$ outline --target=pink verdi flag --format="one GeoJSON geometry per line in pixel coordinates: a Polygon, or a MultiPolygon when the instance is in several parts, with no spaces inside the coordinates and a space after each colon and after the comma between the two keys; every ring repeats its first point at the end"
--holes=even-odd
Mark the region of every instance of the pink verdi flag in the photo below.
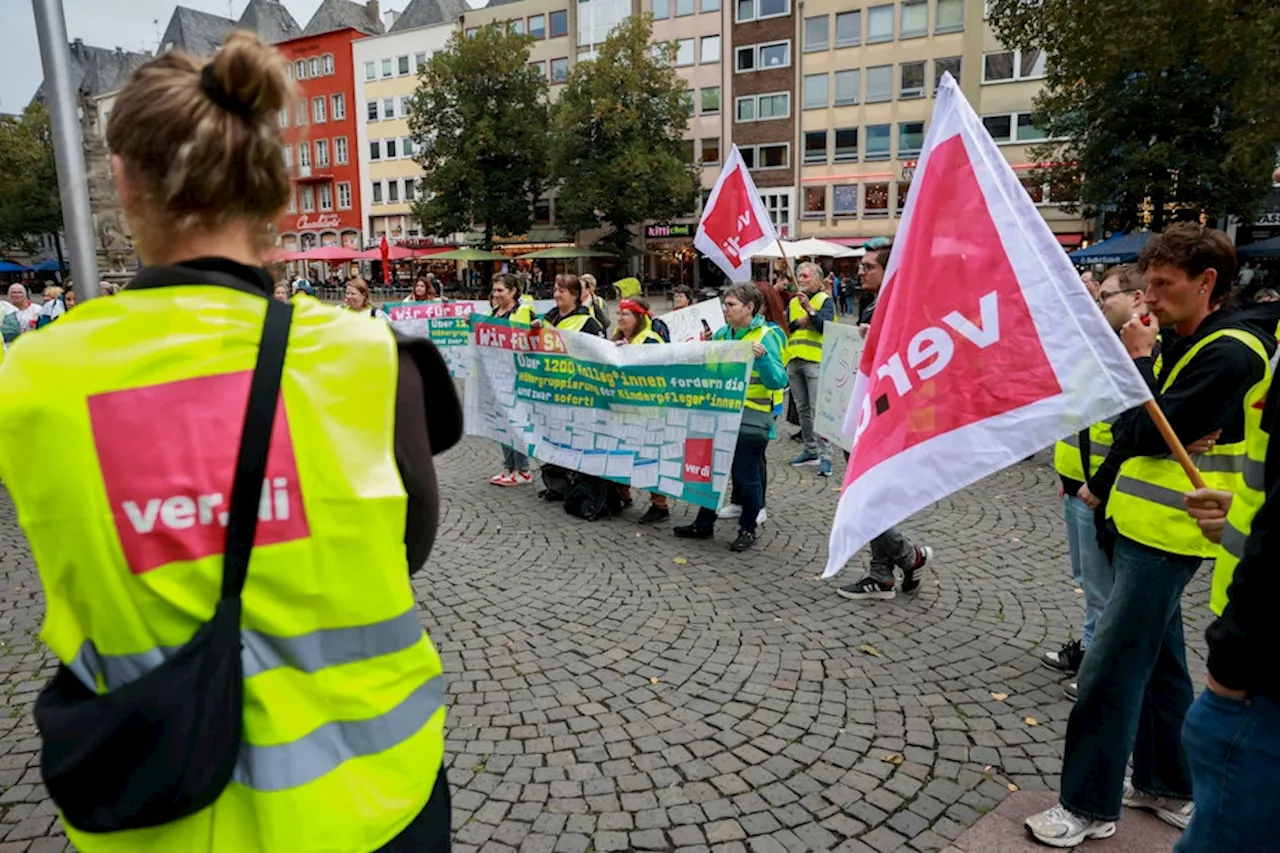
{"type": "Polygon", "coordinates": [[[1150,399],[1151,393],[1028,195],[952,79],[945,74],[899,228],[857,374],[843,430],[855,438],[830,539],[826,578],[835,575],[866,542],[928,505],[1066,436],[1150,399]]]}
{"type": "Polygon", "coordinates": [[[751,281],[751,257],[776,241],[776,232],[738,148],[734,144],[707,202],[695,236],[695,247],[715,262],[733,283],[746,283],[751,281]]]}

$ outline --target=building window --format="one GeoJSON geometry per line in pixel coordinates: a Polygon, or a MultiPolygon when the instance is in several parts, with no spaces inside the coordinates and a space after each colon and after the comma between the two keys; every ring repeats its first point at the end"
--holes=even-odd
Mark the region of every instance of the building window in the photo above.
{"type": "Polygon", "coordinates": [[[861,10],[857,11],[845,12],[836,14],[835,39],[835,47],[840,48],[860,45],[861,41],[861,10]]]}
{"type": "Polygon", "coordinates": [[[923,97],[925,93],[925,61],[904,62],[900,64],[899,99],[911,99],[923,97]]]}
{"type": "Polygon", "coordinates": [[[1018,141],[1035,141],[1047,139],[1047,134],[1044,130],[1033,123],[1031,113],[1017,113],[1017,130],[1016,137],[1018,141]]]}
{"type": "Polygon", "coordinates": [[[385,155],[387,159],[395,159],[397,156],[397,139],[387,139],[385,142],[385,155]]]}
{"type": "Polygon", "coordinates": [[[326,107],[326,98],[322,96],[312,98],[312,118],[314,124],[321,124],[327,122],[326,107]]]}
{"type": "Polygon", "coordinates": [[[691,139],[684,139],[680,141],[679,152],[679,157],[682,162],[691,164],[695,162],[695,140],[691,139]]]}
{"type": "Polygon", "coordinates": [[[387,183],[387,203],[398,203],[399,199],[399,182],[395,180],[389,180],[387,183]]]}
{"type": "Polygon", "coordinates": [[[517,18],[509,22],[510,30],[514,35],[524,35],[525,22],[523,18],[517,18]]]}
{"type": "Polygon", "coordinates": [[[948,57],[934,60],[934,92],[936,93],[944,74],[950,72],[957,85],[961,84],[962,57],[948,57]]]}
{"type": "Polygon", "coordinates": [[[322,57],[322,70],[324,75],[333,75],[335,72],[335,67],[334,56],[331,54],[327,54],[322,57]]]}
{"type": "Polygon", "coordinates": [[[309,169],[311,166],[311,152],[310,143],[306,141],[298,142],[298,162],[300,168],[309,169]]]}
{"type": "Polygon", "coordinates": [[[328,167],[330,162],[329,155],[329,140],[321,140],[316,140],[314,144],[315,148],[315,159],[317,167],[328,167]]]}
{"type": "Polygon", "coordinates": [[[897,186],[896,214],[900,215],[905,208],[911,184],[909,181],[898,181],[897,186]]]}
{"type": "Polygon", "coordinates": [[[859,156],[859,143],[858,128],[839,128],[835,130],[835,141],[834,162],[848,162],[857,161],[859,156]]]}
{"type": "Polygon", "coordinates": [[[736,99],[736,121],[741,122],[759,121],[788,118],[790,114],[790,92],[785,92],[746,96],[736,99]]]}
{"type": "Polygon", "coordinates": [[[867,10],[867,43],[873,43],[890,41],[894,40],[894,7],[890,5],[872,7],[867,10]]]}
{"type": "Polygon", "coordinates": [[[695,39],[690,38],[686,39],[681,39],[676,42],[677,47],[675,57],[675,64],[677,67],[694,65],[695,61],[695,39]]]}
{"type": "Polygon", "coordinates": [[[412,158],[416,152],[412,137],[403,137],[401,141],[401,156],[405,158],[412,158]]]}
{"type": "Polygon", "coordinates": [[[381,60],[381,76],[384,78],[389,78],[393,76],[393,60],[389,58],[381,60]]]}
{"type": "Polygon", "coordinates": [[[415,74],[421,71],[427,64],[427,54],[424,52],[419,52],[414,55],[415,74]]]}
{"type": "Polygon", "coordinates": [[[700,89],[701,113],[705,115],[718,114],[721,108],[721,86],[713,86],[700,89]]]}
{"type": "Polygon", "coordinates": [[[804,23],[804,52],[826,51],[829,46],[829,35],[830,15],[825,15],[805,18],[804,23]]]}
{"type": "Polygon", "coordinates": [[[828,160],[828,131],[824,129],[816,131],[806,131],[804,135],[804,150],[803,155],[805,164],[825,164],[828,160]]]}
{"type": "Polygon", "coordinates": [[[401,97],[399,103],[399,113],[401,117],[406,118],[409,116],[411,99],[411,96],[406,95],[401,97]]]}
{"type": "Polygon", "coordinates": [[[388,98],[382,100],[382,113],[384,119],[394,119],[396,116],[396,103],[394,98],[388,98]]]}
{"type": "Polygon", "coordinates": [[[470,39],[471,38],[475,38],[478,33],[479,27],[472,27],[465,30],[465,36],[470,39]]]}
{"type": "Polygon", "coordinates": [[[702,13],[717,12],[721,9],[720,0],[701,0],[700,5],[700,10],[702,13]]]}
{"type": "Polygon", "coordinates": [[[869,217],[888,217],[889,185],[886,181],[876,183],[869,183],[864,186],[864,216],[869,217]]]}
{"type": "Polygon", "coordinates": [[[833,185],[833,218],[855,218],[858,213],[858,184],[853,184],[833,185]]]}
{"type": "Polygon", "coordinates": [[[756,147],[756,169],[784,169],[789,167],[789,143],[763,144],[756,147]]]}
{"type": "Polygon", "coordinates": [[[696,9],[695,0],[675,0],[675,12],[676,16],[686,16],[695,14],[696,9]]]}
{"type": "Polygon", "coordinates": [[[383,203],[382,188],[382,181],[374,181],[372,184],[372,204],[379,205],[383,203]]]}
{"type": "Polygon", "coordinates": [[[828,92],[828,74],[805,75],[803,93],[803,109],[826,109],[829,103],[828,92]]]}
{"type": "Polygon", "coordinates": [[[701,40],[700,63],[705,64],[721,62],[721,35],[713,35],[711,36],[704,36],[701,40]]]}
{"type": "Polygon", "coordinates": [[[1030,197],[1033,202],[1038,205],[1045,204],[1048,200],[1044,191],[1044,184],[1039,180],[1028,174],[1019,175],[1019,180],[1030,197]]]}
{"type": "Polygon", "coordinates": [[[287,128],[289,125],[289,111],[287,107],[280,109],[278,116],[278,120],[280,128],[287,128]]]}
{"type": "Polygon", "coordinates": [[[789,192],[765,192],[761,194],[762,201],[776,228],[789,228],[791,224],[790,209],[791,196],[789,192]]]}
{"type": "Polygon", "coordinates": [[[923,121],[899,123],[898,157],[902,158],[915,156],[920,153],[923,143],[925,131],[923,121]]]}
{"type": "Polygon", "coordinates": [[[995,114],[982,117],[982,123],[995,142],[1000,143],[1040,141],[1047,138],[1046,131],[1035,125],[1029,112],[995,114]]]}
{"type": "Polygon", "coordinates": [[[652,0],[651,10],[654,18],[658,20],[666,19],[670,17],[670,0],[652,0]]]}
{"type": "Polygon", "coordinates": [[[295,114],[295,124],[298,126],[303,126],[308,124],[308,106],[306,100],[299,100],[296,105],[295,114]]]}
{"type": "Polygon", "coordinates": [[[804,192],[804,209],[801,217],[807,219],[826,220],[826,186],[822,187],[805,187],[804,192]]]}
{"type": "Polygon", "coordinates": [[[296,189],[292,188],[290,190],[287,212],[293,214],[297,212],[298,208],[297,196],[296,189]]]}
{"type": "Polygon", "coordinates": [[[839,106],[855,105],[859,103],[861,84],[861,69],[849,69],[835,72],[835,82],[834,105],[839,106]]]}
{"type": "Polygon", "coordinates": [[[739,123],[755,121],[755,97],[748,96],[736,100],[735,121],[739,123]]]}
{"type": "Polygon", "coordinates": [[[396,62],[398,75],[405,76],[411,73],[410,58],[409,54],[397,57],[396,62]]]}
{"type": "Polygon", "coordinates": [[[313,187],[309,185],[301,187],[301,203],[302,211],[306,213],[314,212],[315,208],[315,196],[313,187]]]}
{"type": "Polygon", "coordinates": [[[326,183],[319,186],[318,191],[319,209],[322,211],[329,211],[333,210],[333,194],[332,186],[326,183]]]}
{"type": "Polygon", "coordinates": [[[372,61],[364,62],[365,76],[366,81],[370,81],[375,80],[377,76],[376,63],[372,61]]]}
{"type": "Polygon", "coordinates": [[[1029,49],[1027,50],[1003,51],[984,54],[983,60],[983,83],[1002,82],[1040,78],[1044,76],[1045,66],[1045,55],[1041,49],[1029,49]]]}
{"type": "Polygon", "coordinates": [[[331,99],[332,105],[332,117],[334,121],[338,121],[345,120],[346,116],[345,99],[345,95],[340,93],[332,95],[331,99]]]}
{"type": "Polygon", "coordinates": [[[866,99],[867,103],[873,103],[891,101],[893,92],[892,66],[886,65],[867,68],[867,86],[866,99]]]}
{"type": "Polygon", "coordinates": [[[928,0],[909,0],[901,4],[901,17],[899,37],[903,39],[924,36],[928,31],[928,0]]]}
{"type": "Polygon", "coordinates": [[[319,57],[314,57],[309,60],[309,74],[312,78],[321,77],[321,65],[319,57]]]}
{"type": "Polygon", "coordinates": [[[546,60],[540,60],[542,61],[532,62],[528,65],[537,75],[540,78],[544,80],[547,78],[547,64],[546,60]]]}
{"type": "Polygon", "coordinates": [[[549,16],[550,32],[550,38],[567,36],[568,32],[567,10],[552,11],[549,16]]]}
{"type": "Polygon", "coordinates": [[[1012,117],[1009,113],[1000,115],[984,116],[982,120],[984,126],[995,142],[1008,142],[1012,140],[1012,117]]]}
{"type": "Polygon", "coordinates": [[[297,60],[294,64],[294,74],[297,80],[302,80],[307,78],[307,64],[305,60],[297,60]]]}
{"type": "Polygon", "coordinates": [[[293,165],[293,147],[287,144],[283,146],[283,160],[286,167],[287,168],[291,169],[293,165]]]}
{"type": "Polygon", "coordinates": [[[546,17],[542,14],[528,16],[528,34],[536,40],[542,40],[546,38],[546,17]]]}
{"type": "Polygon", "coordinates": [[[404,181],[404,188],[403,197],[406,203],[414,201],[416,180],[407,177],[404,181]]]}
{"type": "Polygon", "coordinates": [[[740,23],[748,21],[790,15],[790,0],[736,0],[736,21],[740,23]]]}
{"type": "Polygon", "coordinates": [[[934,33],[945,33],[961,31],[964,27],[964,0],[936,0],[934,33]]]}
{"type": "Polygon", "coordinates": [[[551,220],[551,202],[547,199],[540,198],[535,201],[533,206],[535,223],[540,224],[550,224],[551,220]]]}
{"type": "Polygon", "coordinates": [[[786,67],[790,65],[790,41],[764,43],[736,48],[736,57],[735,68],[737,72],[744,72],[786,67]]]}
{"type": "Polygon", "coordinates": [[[381,141],[377,140],[373,140],[369,142],[370,160],[381,160],[381,141]]]}
{"type": "Polygon", "coordinates": [[[551,59],[550,66],[551,84],[562,84],[567,80],[568,72],[568,58],[551,59]]]}
{"type": "Polygon", "coordinates": [[[885,160],[891,157],[891,126],[887,124],[867,125],[866,130],[866,160],[885,160]]]}
{"type": "Polygon", "coordinates": [[[379,117],[378,101],[368,101],[366,105],[367,109],[367,119],[370,121],[377,121],[379,117]]]}
{"type": "Polygon", "coordinates": [[[351,186],[349,182],[341,182],[336,185],[337,191],[338,209],[343,210],[350,209],[352,205],[351,186]]]}
{"type": "Polygon", "coordinates": [[[346,137],[338,137],[334,139],[334,153],[335,163],[339,165],[348,165],[348,141],[346,137]]]}

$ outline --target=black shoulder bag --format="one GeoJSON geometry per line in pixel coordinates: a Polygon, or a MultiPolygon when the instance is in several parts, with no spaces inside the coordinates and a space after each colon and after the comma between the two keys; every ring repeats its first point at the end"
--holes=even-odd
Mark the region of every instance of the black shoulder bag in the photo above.
{"type": "Polygon", "coordinates": [[[250,389],[230,501],[220,600],[213,616],[176,654],[142,677],[100,695],[90,690],[64,665],[40,694],[33,713],[43,738],[42,769],[45,783],[68,825],[84,831],[102,833],[168,824],[213,804],[232,778],[242,740],[243,688],[240,635],[241,595],[256,532],[259,504],[292,316],[292,305],[270,299],[250,389]]]}

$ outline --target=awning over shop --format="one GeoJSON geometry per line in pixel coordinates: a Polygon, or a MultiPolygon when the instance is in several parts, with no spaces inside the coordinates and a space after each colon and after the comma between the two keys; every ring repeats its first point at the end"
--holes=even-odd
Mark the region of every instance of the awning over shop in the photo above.
{"type": "Polygon", "coordinates": [[[1280,257],[1280,235],[1266,240],[1246,245],[1237,249],[1238,256],[1249,259],[1270,258],[1280,257]]]}
{"type": "Polygon", "coordinates": [[[1068,254],[1069,259],[1077,265],[1131,263],[1137,260],[1139,252],[1153,236],[1151,232],[1133,232],[1118,235],[1084,249],[1079,249],[1068,254]]]}
{"type": "Polygon", "coordinates": [[[1055,233],[1055,237],[1060,245],[1068,248],[1078,246],[1083,242],[1084,237],[1083,233],[1055,233]]]}

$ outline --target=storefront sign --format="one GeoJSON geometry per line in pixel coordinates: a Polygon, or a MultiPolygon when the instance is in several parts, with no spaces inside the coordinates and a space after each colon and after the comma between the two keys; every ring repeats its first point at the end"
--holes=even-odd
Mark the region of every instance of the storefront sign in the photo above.
{"type": "Polygon", "coordinates": [[[302,214],[298,219],[295,225],[295,229],[300,231],[305,230],[313,230],[335,228],[341,227],[341,220],[338,214],[320,214],[313,219],[306,214],[302,214]]]}
{"type": "Polygon", "coordinates": [[[692,237],[694,227],[690,224],[682,224],[660,223],[646,227],[646,239],[687,238],[692,237]]]}
{"type": "Polygon", "coordinates": [[[1252,224],[1255,225],[1280,225],[1280,212],[1268,212],[1260,214],[1252,224]]]}

